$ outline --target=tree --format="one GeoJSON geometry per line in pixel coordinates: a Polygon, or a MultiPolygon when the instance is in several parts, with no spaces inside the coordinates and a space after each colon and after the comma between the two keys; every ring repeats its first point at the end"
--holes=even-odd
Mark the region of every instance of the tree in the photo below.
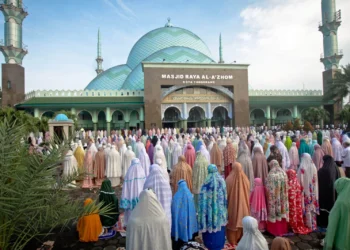
{"type": "Polygon", "coordinates": [[[331,84],[331,85],[329,89],[325,95],[325,99],[328,100],[342,101],[344,97],[348,96],[350,93],[350,64],[349,64],[345,66],[342,66],[342,70],[335,73],[334,78],[329,84],[331,84]]]}
{"type": "Polygon", "coordinates": [[[326,122],[330,119],[329,118],[330,115],[328,111],[322,108],[313,107],[309,107],[303,112],[304,120],[311,122],[311,124],[315,125],[318,124],[323,120],[326,122]]]}
{"type": "Polygon", "coordinates": [[[304,122],[303,130],[307,132],[311,132],[309,131],[313,132],[314,130],[313,126],[309,123],[311,122],[305,121],[304,122]]]}
{"type": "Polygon", "coordinates": [[[296,130],[301,130],[300,120],[299,119],[295,119],[293,125],[293,129],[296,130]]]}
{"type": "Polygon", "coordinates": [[[349,131],[350,129],[350,105],[346,105],[339,113],[338,115],[338,119],[342,121],[343,124],[347,124],[347,129],[345,130],[349,131]]]}
{"type": "Polygon", "coordinates": [[[294,130],[293,129],[293,123],[290,121],[289,121],[285,124],[284,129],[286,131],[294,130]]]}
{"type": "Polygon", "coordinates": [[[62,227],[82,216],[94,213],[98,213],[104,215],[111,215],[109,206],[102,208],[102,204],[95,203],[83,208],[78,200],[73,200],[69,197],[69,193],[62,189],[74,178],[61,179],[57,182],[58,176],[58,169],[69,144],[67,143],[56,148],[53,141],[49,154],[44,155],[39,153],[29,154],[26,145],[22,143],[22,139],[26,134],[26,129],[24,124],[18,125],[19,124],[16,120],[10,121],[6,118],[0,121],[0,142],[1,146],[0,157],[0,250],[22,250],[29,241],[38,236],[46,236],[53,228],[62,227]]]}
{"type": "MultiPolygon", "coordinates": [[[[11,124],[16,121],[17,126],[21,126],[23,125],[26,132],[28,134],[31,132],[37,132],[39,131],[39,127],[37,126],[40,120],[40,119],[36,118],[29,114],[23,111],[19,110],[15,110],[14,108],[6,107],[0,109],[0,120],[4,120],[5,119],[11,124]]],[[[49,130],[47,126],[45,131],[49,130]]]]}

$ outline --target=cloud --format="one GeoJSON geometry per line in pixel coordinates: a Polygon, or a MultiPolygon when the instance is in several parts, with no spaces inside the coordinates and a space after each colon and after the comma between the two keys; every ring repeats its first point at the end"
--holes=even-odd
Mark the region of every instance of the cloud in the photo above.
{"type": "Polygon", "coordinates": [[[105,4],[107,4],[117,15],[126,20],[131,20],[131,17],[128,16],[124,14],[109,0],[103,0],[105,4]]]}
{"type": "Polygon", "coordinates": [[[133,16],[134,17],[136,17],[136,14],[127,6],[126,5],[123,1],[124,0],[116,0],[117,3],[120,8],[124,10],[124,12],[125,12],[133,16]]]}
{"type": "MultiPolygon", "coordinates": [[[[249,82],[252,87],[258,89],[301,89],[305,83],[305,88],[312,89],[322,89],[322,76],[323,66],[320,62],[320,55],[323,51],[323,42],[322,35],[318,30],[318,24],[321,19],[321,7],[319,1],[311,0],[265,0],[261,4],[247,7],[241,11],[240,15],[242,22],[244,32],[237,34],[234,40],[229,46],[225,48],[227,54],[235,55],[234,59],[238,63],[242,63],[246,62],[250,64],[249,71],[249,82]]],[[[345,31],[350,29],[350,20],[344,14],[342,25],[339,30],[338,41],[339,39],[339,49],[344,49],[344,57],[340,64],[345,64],[349,63],[350,45],[350,34],[345,31]]],[[[350,9],[350,1],[346,0],[338,0],[338,8],[342,8],[343,12],[350,9]]]]}

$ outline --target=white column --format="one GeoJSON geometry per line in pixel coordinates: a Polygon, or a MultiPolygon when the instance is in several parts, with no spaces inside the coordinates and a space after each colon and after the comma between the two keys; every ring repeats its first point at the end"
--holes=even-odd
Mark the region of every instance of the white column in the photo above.
{"type": "Polygon", "coordinates": [[[188,117],[187,107],[187,103],[183,103],[182,112],[182,117],[183,119],[187,119],[188,117]]]}

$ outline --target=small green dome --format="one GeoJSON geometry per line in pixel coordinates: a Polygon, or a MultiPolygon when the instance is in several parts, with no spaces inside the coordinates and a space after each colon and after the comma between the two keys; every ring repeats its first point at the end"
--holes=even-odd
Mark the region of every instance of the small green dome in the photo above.
{"type": "Polygon", "coordinates": [[[54,120],[57,121],[69,121],[68,117],[64,114],[58,114],[55,118],[54,120]]]}

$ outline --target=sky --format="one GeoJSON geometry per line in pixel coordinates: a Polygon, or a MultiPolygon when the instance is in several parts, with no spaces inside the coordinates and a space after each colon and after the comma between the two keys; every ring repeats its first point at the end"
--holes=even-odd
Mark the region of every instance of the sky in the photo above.
{"type": "MultiPolygon", "coordinates": [[[[23,0],[29,14],[23,22],[23,43],[27,45],[29,50],[23,61],[26,72],[26,92],[39,89],[84,89],[96,75],[97,31],[101,30],[102,43],[103,69],[126,63],[130,50],[140,37],[151,30],[164,26],[169,16],[173,25],[187,29],[198,35],[208,46],[215,60],[219,58],[219,34],[222,33],[223,52],[225,63],[249,63],[249,86],[254,89],[321,89],[323,65],[319,60],[323,50],[322,35],[318,30],[318,24],[321,20],[321,0],[164,0],[23,0]]],[[[350,64],[350,0],[337,0],[337,9],[342,9],[342,24],[338,32],[338,43],[344,54],[341,65],[350,64]]],[[[0,28],[0,34],[3,34],[3,24],[0,28]]],[[[0,57],[3,64],[5,58],[0,57]]]]}

